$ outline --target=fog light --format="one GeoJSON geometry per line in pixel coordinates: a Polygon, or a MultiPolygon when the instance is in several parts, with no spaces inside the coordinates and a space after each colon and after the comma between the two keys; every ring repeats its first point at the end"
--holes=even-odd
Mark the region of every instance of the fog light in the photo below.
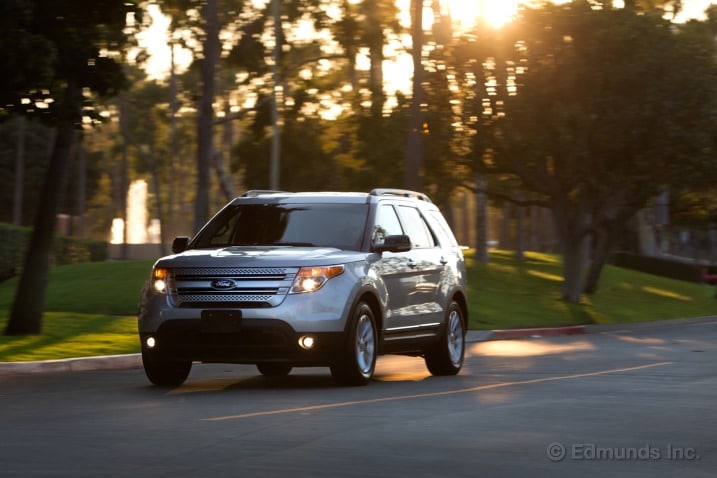
{"type": "Polygon", "coordinates": [[[146,339],[145,343],[147,347],[147,348],[152,349],[156,346],[156,340],[155,338],[150,336],[146,339]]]}
{"type": "Polygon", "coordinates": [[[308,336],[303,336],[299,338],[299,344],[303,349],[308,350],[312,349],[315,345],[316,341],[315,337],[306,335],[308,336]]]}

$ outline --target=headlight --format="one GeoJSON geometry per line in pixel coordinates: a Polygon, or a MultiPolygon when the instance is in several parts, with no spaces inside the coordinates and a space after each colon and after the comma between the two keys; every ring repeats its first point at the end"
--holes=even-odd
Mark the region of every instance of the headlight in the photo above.
{"type": "Polygon", "coordinates": [[[169,270],[165,268],[154,268],[152,272],[152,277],[151,282],[152,290],[157,293],[165,294],[167,293],[169,277],[169,270]]]}
{"type": "Polygon", "coordinates": [[[334,265],[336,266],[316,267],[302,267],[297,274],[291,289],[290,293],[294,294],[312,292],[319,290],[330,278],[337,276],[343,273],[344,269],[344,265],[334,265]]]}

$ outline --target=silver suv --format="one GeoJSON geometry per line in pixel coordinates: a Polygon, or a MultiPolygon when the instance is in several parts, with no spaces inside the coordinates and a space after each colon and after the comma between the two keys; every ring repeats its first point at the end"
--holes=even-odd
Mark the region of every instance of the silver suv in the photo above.
{"type": "Polygon", "coordinates": [[[377,355],[391,353],[424,357],[428,370],[435,375],[457,375],[463,364],[468,314],[466,296],[466,270],[462,251],[437,206],[424,194],[398,189],[377,189],[367,193],[291,193],[271,191],[251,191],[225,205],[193,238],[177,237],[173,243],[173,255],[158,259],[141,294],[138,323],[144,369],[149,380],[159,386],[178,386],[187,379],[193,362],[256,364],[259,372],[270,377],[288,375],[294,366],[328,366],[337,382],[347,385],[364,385],[373,377],[377,355]]]}

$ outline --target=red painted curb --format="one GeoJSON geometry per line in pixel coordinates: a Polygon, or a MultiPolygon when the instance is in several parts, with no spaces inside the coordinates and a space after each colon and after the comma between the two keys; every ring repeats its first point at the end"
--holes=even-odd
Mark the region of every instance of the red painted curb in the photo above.
{"type": "Polygon", "coordinates": [[[574,325],[576,326],[554,327],[515,329],[495,330],[491,339],[498,340],[505,340],[516,339],[533,338],[549,336],[576,335],[585,333],[585,325],[574,325]]]}

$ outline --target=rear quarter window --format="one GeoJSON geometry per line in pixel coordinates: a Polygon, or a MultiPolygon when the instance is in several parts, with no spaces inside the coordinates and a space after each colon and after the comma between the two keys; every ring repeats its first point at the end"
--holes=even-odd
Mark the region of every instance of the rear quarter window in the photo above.
{"type": "Polygon", "coordinates": [[[436,243],[430,229],[418,209],[414,207],[400,205],[399,209],[401,216],[403,227],[406,233],[410,238],[414,248],[427,248],[434,247],[436,243]]]}
{"type": "Polygon", "coordinates": [[[430,225],[436,234],[441,244],[446,247],[459,247],[458,243],[450,227],[440,211],[430,211],[427,217],[430,225]]]}

